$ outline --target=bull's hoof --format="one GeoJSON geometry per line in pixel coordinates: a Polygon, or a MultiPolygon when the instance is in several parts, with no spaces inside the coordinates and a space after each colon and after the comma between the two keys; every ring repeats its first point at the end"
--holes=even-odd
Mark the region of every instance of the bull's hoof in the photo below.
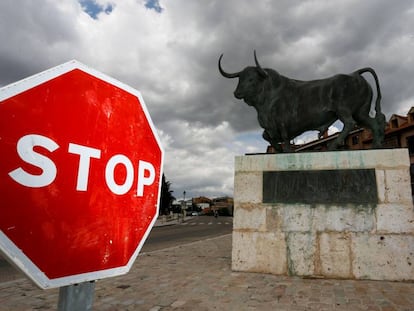
{"type": "Polygon", "coordinates": [[[333,142],[329,144],[328,145],[327,150],[330,151],[336,151],[343,150],[347,150],[348,148],[345,144],[341,144],[337,142],[333,142]]]}
{"type": "Polygon", "coordinates": [[[329,143],[327,146],[327,150],[330,151],[334,151],[338,149],[338,144],[333,142],[334,143],[329,143]]]}
{"type": "Polygon", "coordinates": [[[386,147],[381,143],[373,143],[372,148],[373,149],[385,149],[386,147]]]}

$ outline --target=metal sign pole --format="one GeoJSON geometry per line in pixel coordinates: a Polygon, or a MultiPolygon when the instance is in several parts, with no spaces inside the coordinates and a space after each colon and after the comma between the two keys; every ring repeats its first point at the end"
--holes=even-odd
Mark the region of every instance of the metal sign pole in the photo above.
{"type": "Polygon", "coordinates": [[[94,297],[95,281],[87,282],[62,287],[61,286],[59,292],[58,311],[91,311],[92,309],[94,297]]]}

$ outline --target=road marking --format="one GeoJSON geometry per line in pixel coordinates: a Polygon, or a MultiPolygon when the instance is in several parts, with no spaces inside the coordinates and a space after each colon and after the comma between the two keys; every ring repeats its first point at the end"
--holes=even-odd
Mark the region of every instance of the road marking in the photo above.
{"type": "Polygon", "coordinates": [[[179,223],[179,225],[184,225],[182,226],[187,225],[191,226],[200,225],[230,225],[233,223],[229,222],[219,222],[215,223],[211,222],[206,223],[204,222],[182,222],[184,223],[179,223]]]}

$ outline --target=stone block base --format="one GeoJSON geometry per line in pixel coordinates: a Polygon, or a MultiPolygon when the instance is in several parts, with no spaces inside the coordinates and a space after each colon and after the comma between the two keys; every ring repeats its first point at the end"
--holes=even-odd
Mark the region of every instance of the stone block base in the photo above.
{"type": "MultiPolygon", "coordinates": [[[[233,232],[232,265],[233,270],[308,277],[383,280],[414,280],[414,214],[410,182],[408,153],[406,149],[346,151],[337,152],[261,155],[236,157],[235,166],[234,213],[233,232]],[[262,172],[289,171],[349,170],[347,169],[374,169],[377,197],[376,202],[359,203],[339,202],[334,203],[312,202],[278,203],[263,203],[264,184],[262,172]]],[[[329,191],[325,189],[315,189],[315,191],[329,191]]]]}

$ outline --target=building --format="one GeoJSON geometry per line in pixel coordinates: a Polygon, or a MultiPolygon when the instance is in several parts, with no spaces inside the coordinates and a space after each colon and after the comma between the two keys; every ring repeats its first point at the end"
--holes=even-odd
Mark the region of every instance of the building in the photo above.
{"type": "Polygon", "coordinates": [[[210,213],[211,209],[212,200],[206,197],[202,196],[191,199],[194,207],[195,205],[199,211],[203,214],[207,214],[210,213]]]}
{"type": "Polygon", "coordinates": [[[184,200],[176,200],[172,202],[172,208],[175,213],[182,213],[184,209],[186,214],[190,214],[193,212],[198,212],[202,215],[213,215],[214,211],[218,211],[220,215],[230,216],[233,215],[233,198],[225,196],[211,199],[203,196],[192,198],[187,198],[184,203],[184,200]]]}
{"type": "MultiPolygon", "coordinates": [[[[406,116],[402,116],[397,114],[393,114],[387,123],[383,148],[408,148],[411,166],[410,165],[411,183],[412,189],[414,194],[414,113],[414,107],[411,107],[406,116]]],[[[356,128],[345,138],[345,143],[342,147],[343,150],[353,150],[370,149],[372,146],[372,134],[368,129],[362,128],[356,128]]],[[[340,133],[336,133],[328,136],[325,132],[325,135],[320,139],[298,146],[294,146],[295,152],[326,151],[330,142],[336,138],[340,133]]]]}
{"type": "Polygon", "coordinates": [[[226,197],[222,197],[214,198],[212,201],[212,207],[213,211],[218,211],[220,215],[228,216],[232,216],[233,215],[234,203],[233,198],[225,196],[226,197]]]}
{"type": "MultiPolygon", "coordinates": [[[[385,131],[384,148],[408,148],[409,150],[411,164],[414,164],[414,107],[411,107],[406,116],[394,114],[390,117],[385,131]]],[[[340,149],[347,150],[353,150],[370,149],[372,146],[372,134],[368,129],[362,128],[355,128],[347,137],[344,146],[340,149]]],[[[328,149],[329,143],[335,139],[340,133],[336,133],[329,136],[325,134],[322,138],[299,146],[295,146],[295,152],[316,151],[324,151],[328,149]]]]}

